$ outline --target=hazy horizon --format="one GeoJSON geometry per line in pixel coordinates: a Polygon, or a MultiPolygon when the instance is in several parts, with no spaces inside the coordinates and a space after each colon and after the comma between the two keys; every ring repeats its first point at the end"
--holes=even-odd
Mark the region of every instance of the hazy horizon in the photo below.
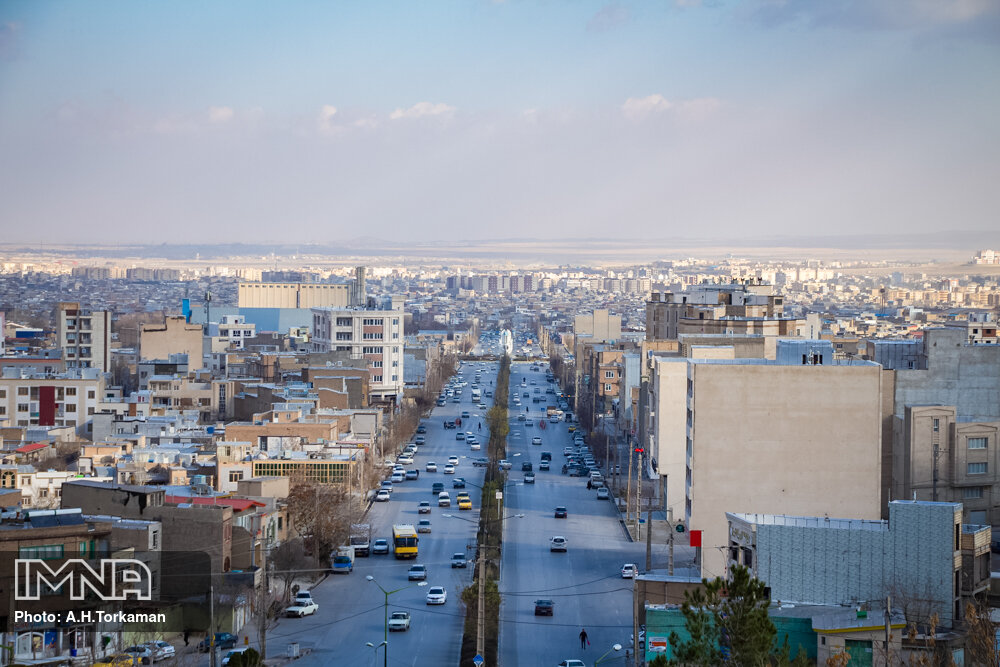
{"type": "Polygon", "coordinates": [[[5,244],[340,244],[360,237],[401,244],[526,239],[688,239],[717,244],[725,240],[927,234],[995,231],[1000,172],[1000,50],[1000,4],[986,0],[782,1],[546,2],[473,0],[429,5],[385,2],[358,5],[235,3],[194,4],[6,2],[0,8],[0,221],[5,244]]]}

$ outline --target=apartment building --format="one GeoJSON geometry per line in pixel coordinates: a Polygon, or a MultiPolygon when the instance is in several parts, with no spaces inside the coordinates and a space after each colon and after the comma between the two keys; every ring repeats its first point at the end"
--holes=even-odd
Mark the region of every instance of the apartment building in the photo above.
{"type": "Polygon", "coordinates": [[[230,349],[245,349],[246,342],[256,336],[256,328],[255,324],[246,322],[246,316],[240,316],[226,315],[218,325],[218,338],[226,342],[230,349]]]}
{"type": "Polygon", "coordinates": [[[7,419],[12,426],[83,426],[96,411],[104,392],[104,377],[99,368],[83,368],[71,369],[59,374],[37,373],[31,368],[5,367],[0,374],[0,420],[7,419]]]}
{"type": "Polygon", "coordinates": [[[784,298],[776,293],[773,286],[759,281],[702,284],[680,292],[653,292],[646,306],[646,339],[676,339],[681,334],[758,334],[768,336],[800,336],[805,326],[804,320],[784,317],[784,298]]]}
{"type": "Polygon", "coordinates": [[[658,473],[666,487],[666,501],[676,517],[683,518],[689,529],[703,531],[703,575],[714,576],[725,573],[724,548],[727,544],[725,512],[790,513],[806,515],[831,515],[862,519],[881,519],[882,475],[882,370],[876,363],[830,361],[790,364],[760,359],[686,359],[653,356],[648,403],[647,450],[656,460],[658,473]]]}
{"type": "Polygon", "coordinates": [[[391,403],[402,399],[404,384],[403,323],[404,315],[402,297],[394,297],[383,303],[381,308],[314,308],[311,340],[314,352],[343,352],[353,359],[366,359],[370,371],[370,394],[373,401],[391,403]]]}
{"type": "Polygon", "coordinates": [[[207,376],[192,373],[187,376],[156,375],[149,377],[147,383],[150,402],[150,416],[165,416],[173,412],[197,411],[199,423],[206,424],[214,422],[218,413],[217,392],[212,382],[207,376]]]}
{"type": "Polygon", "coordinates": [[[79,303],[71,302],[63,302],[58,304],[56,311],[57,345],[63,350],[63,358],[67,368],[95,368],[108,373],[110,366],[111,315],[109,311],[93,311],[81,308],[79,303]]]}
{"type": "Polygon", "coordinates": [[[186,354],[188,358],[188,369],[197,371],[203,367],[203,329],[201,325],[188,323],[184,317],[166,317],[162,324],[144,323],[140,325],[139,338],[139,359],[167,359],[176,354],[186,354]]]}

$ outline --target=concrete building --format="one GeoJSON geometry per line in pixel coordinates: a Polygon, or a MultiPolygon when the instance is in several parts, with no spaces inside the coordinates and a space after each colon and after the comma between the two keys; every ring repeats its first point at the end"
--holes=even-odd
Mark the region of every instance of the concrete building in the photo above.
{"type": "Polygon", "coordinates": [[[404,386],[403,323],[404,315],[402,297],[395,297],[390,301],[384,302],[381,308],[314,308],[311,340],[314,352],[343,352],[352,359],[367,359],[370,372],[370,393],[373,401],[386,402],[395,402],[402,397],[404,386]]]}
{"type": "Polygon", "coordinates": [[[893,605],[903,609],[908,621],[925,627],[932,613],[939,615],[941,628],[950,628],[963,617],[962,599],[984,591],[990,578],[989,557],[990,527],[962,524],[962,504],[915,501],[894,501],[889,504],[889,519],[876,521],[746,513],[725,513],[728,524],[728,564],[742,564],[770,587],[772,600],[795,603],[857,606],[892,598],[893,605]],[[969,551],[971,572],[963,573],[963,554],[969,551]]]}
{"type": "Polygon", "coordinates": [[[201,325],[187,323],[184,317],[166,317],[163,324],[151,324],[145,323],[140,325],[139,359],[168,359],[175,354],[187,354],[189,370],[200,370],[203,366],[203,329],[201,325]]]}
{"type": "Polygon", "coordinates": [[[736,511],[834,515],[863,519],[881,518],[882,476],[882,371],[877,364],[866,362],[793,365],[758,359],[685,359],[653,356],[649,387],[647,452],[657,459],[657,471],[665,480],[667,506],[693,530],[703,530],[703,574],[711,577],[725,572],[725,559],[719,548],[727,546],[725,511],[736,511]]]}
{"type": "Polygon", "coordinates": [[[576,337],[589,337],[592,342],[614,341],[621,338],[621,315],[611,315],[607,309],[597,309],[590,313],[574,316],[573,332],[576,337]]]}
{"type": "Polygon", "coordinates": [[[238,285],[238,308],[283,308],[294,309],[317,308],[343,308],[350,306],[351,294],[351,286],[343,284],[338,285],[301,283],[255,283],[245,282],[238,285]]]}
{"type": "Polygon", "coordinates": [[[646,335],[648,339],[676,339],[681,334],[758,334],[768,336],[800,336],[805,328],[805,320],[784,317],[784,298],[775,293],[773,285],[747,281],[724,284],[702,284],[681,292],[653,292],[646,306],[646,335]]]}
{"type": "Polygon", "coordinates": [[[60,374],[34,373],[32,368],[4,368],[0,376],[0,419],[8,418],[11,426],[83,426],[95,412],[104,392],[104,376],[98,368],[86,368],[72,369],[60,374]]]}
{"type": "Polygon", "coordinates": [[[221,322],[218,325],[218,337],[225,342],[227,347],[231,349],[245,349],[246,342],[256,336],[256,328],[254,324],[247,322],[245,316],[230,316],[228,315],[223,317],[221,322]]]}
{"type": "Polygon", "coordinates": [[[57,336],[57,344],[63,351],[63,358],[67,368],[96,368],[109,373],[110,366],[111,314],[107,311],[94,311],[81,309],[79,303],[63,302],[58,304],[56,312],[57,336]]]}

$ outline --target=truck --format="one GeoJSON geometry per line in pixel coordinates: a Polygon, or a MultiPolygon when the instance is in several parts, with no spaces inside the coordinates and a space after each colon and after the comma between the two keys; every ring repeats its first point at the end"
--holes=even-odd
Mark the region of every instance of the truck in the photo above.
{"type": "Polygon", "coordinates": [[[337,552],[331,555],[332,568],[332,572],[336,574],[349,574],[352,572],[355,553],[354,547],[347,545],[338,547],[337,552]]]}
{"type": "Polygon", "coordinates": [[[551,405],[546,405],[546,414],[548,417],[557,416],[562,416],[563,412],[557,406],[551,405]]]}
{"type": "Polygon", "coordinates": [[[471,393],[472,395],[472,401],[475,403],[479,402],[481,398],[481,392],[479,388],[474,388],[471,393]]]}
{"type": "Polygon", "coordinates": [[[371,528],[370,524],[363,523],[361,524],[352,524],[349,540],[349,544],[354,548],[354,556],[359,557],[368,557],[370,554],[371,528]]]}

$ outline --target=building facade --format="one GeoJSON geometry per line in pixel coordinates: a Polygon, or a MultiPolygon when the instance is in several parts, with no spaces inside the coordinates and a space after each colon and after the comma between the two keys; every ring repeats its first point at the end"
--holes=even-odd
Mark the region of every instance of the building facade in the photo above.
{"type": "Polygon", "coordinates": [[[107,373],[110,369],[110,355],[111,321],[110,312],[81,309],[79,303],[62,302],[57,305],[57,331],[58,345],[63,351],[63,358],[67,368],[96,368],[107,373]]]}

